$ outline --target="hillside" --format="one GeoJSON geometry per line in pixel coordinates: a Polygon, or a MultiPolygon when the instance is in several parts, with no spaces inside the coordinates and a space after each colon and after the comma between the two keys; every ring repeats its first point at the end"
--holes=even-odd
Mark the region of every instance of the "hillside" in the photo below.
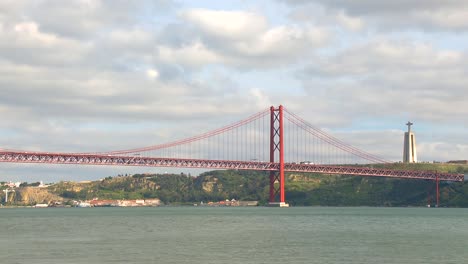
{"type": "Polygon", "coordinates": [[[140,199],[159,198],[162,202],[167,204],[180,203],[190,203],[204,201],[212,201],[223,200],[227,198],[239,200],[262,200],[266,192],[264,192],[267,183],[263,173],[231,171],[215,171],[202,174],[198,177],[193,177],[183,174],[157,174],[153,175],[145,174],[136,174],[131,176],[119,177],[108,177],[100,181],[82,184],[70,182],[60,182],[49,187],[49,191],[66,199],[87,200],[95,198],[104,199],[140,199]]]}
{"type": "MultiPolygon", "coordinates": [[[[87,200],[95,198],[104,199],[140,199],[159,198],[164,204],[189,204],[202,201],[216,201],[228,199],[245,200],[258,200],[262,204],[267,203],[268,191],[268,172],[240,171],[212,171],[204,173],[197,177],[193,177],[183,174],[138,174],[130,176],[108,177],[102,180],[85,183],[65,182],[60,182],[42,190],[41,195],[35,194],[30,187],[18,189],[17,197],[24,197],[16,200],[18,203],[31,204],[43,202],[49,199],[62,200],[87,200]]],[[[428,194],[433,195],[430,199],[434,204],[435,198],[434,193],[435,185],[433,181],[395,179],[387,178],[326,175],[291,173],[286,173],[286,199],[292,205],[319,206],[425,206],[428,201],[428,194]]],[[[460,207],[468,207],[468,184],[462,183],[449,183],[441,182],[441,206],[460,207]]],[[[449,172],[468,173],[468,165],[424,164],[391,164],[385,166],[395,169],[436,170],[442,172],[449,172]]]]}
{"type": "MultiPolygon", "coordinates": [[[[371,177],[340,176],[330,175],[310,175],[303,175],[309,182],[297,180],[289,180],[286,185],[286,194],[287,199],[291,204],[300,205],[347,206],[424,206],[428,204],[428,198],[433,205],[435,202],[435,182],[433,181],[371,177]],[[316,179],[317,183],[310,183],[311,178],[316,179]]],[[[440,190],[441,206],[460,207],[468,207],[468,183],[454,183],[440,182],[440,190]]],[[[468,165],[434,164],[423,163],[411,164],[394,163],[396,164],[374,165],[374,167],[383,167],[393,169],[418,170],[426,170],[444,172],[463,173],[468,174],[468,165]]],[[[292,178],[290,174],[288,178],[292,178]]]]}
{"type": "MultiPolygon", "coordinates": [[[[51,201],[62,201],[63,198],[51,192],[46,188],[23,187],[15,189],[15,192],[10,192],[8,196],[8,201],[10,204],[21,205],[32,205],[40,203],[47,203],[51,201]]],[[[6,198],[2,190],[0,197],[1,201],[4,202],[6,198]]]]}

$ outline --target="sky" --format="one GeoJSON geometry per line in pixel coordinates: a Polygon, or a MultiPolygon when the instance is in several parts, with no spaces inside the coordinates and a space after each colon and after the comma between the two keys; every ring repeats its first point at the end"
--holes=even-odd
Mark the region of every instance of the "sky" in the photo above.
{"type": "MultiPolygon", "coordinates": [[[[2,0],[0,4],[0,148],[26,150],[76,152],[106,151],[152,145],[190,136],[239,120],[273,105],[283,105],[309,122],[362,149],[394,161],[402,160],[403,135],[408,119],[414,123],[419,159],[423,161],[443,161],[468,158],[468,0],[409,0],[379,1],[369,0],[183,1],[161,0],[141,1],[105,0],[2,0]]],[[[86,180],[127,173],[148,172],[186,172],[182,169],[6,164],[0,164],[0,180],[29,181],[86,180]]]]}

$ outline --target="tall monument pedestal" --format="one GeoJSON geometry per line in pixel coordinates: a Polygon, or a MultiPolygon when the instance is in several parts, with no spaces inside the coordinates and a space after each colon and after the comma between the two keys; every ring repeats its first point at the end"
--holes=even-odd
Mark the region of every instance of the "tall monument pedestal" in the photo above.
{"type": "Polygon", "coordinates": [[[415,135],[411,130],[411,125],[413,125],[413,123],[409,122],[406,124],[408,127],[408,132],[405,132],[404,137],[403,163],[416,163],[417,161],[417,157],[416,142],[415,135]]]}

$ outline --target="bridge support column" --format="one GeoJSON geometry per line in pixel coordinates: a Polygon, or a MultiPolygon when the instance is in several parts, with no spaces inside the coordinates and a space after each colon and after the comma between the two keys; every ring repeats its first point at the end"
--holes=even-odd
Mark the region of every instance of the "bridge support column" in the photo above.
{"type": "MultiPolygon", "coordinates": [[[[276,132],[275,127],[275,109],[272,105],[270,108],[270,162],[274,164],[275,156],[275,136],[276,132]]],[[[269,200],[270,204],[275,202],[276,190],[275,186],[276,176],[276,172],[274,171],[270,171],[269,182],[269,200]]]]}
{"type": "Polygon", "coordinates": [[[439,176],[437,172],[436,175],[436,207],[439,207],[440,204],[439,203],[440,196],[439,187],[439,176]]]}
{"type": "Polygon", "coordinates": [[[271,116],[270,139],[270,162],[275,162],[275,154],[278,153],[279,165],[278,171],[274,171],[270,172],[269,183],[270,183],[269,202],[270,206],[289,207],[289,206],[285,201],[285,186],[284,163],[284,140],[283,133],[284,135],[283,116],[283,106],[281,105],[277,108],[271,106],[270,110],[271,116]],[[278,188],[276,185],[277,182],[278,188]]]}

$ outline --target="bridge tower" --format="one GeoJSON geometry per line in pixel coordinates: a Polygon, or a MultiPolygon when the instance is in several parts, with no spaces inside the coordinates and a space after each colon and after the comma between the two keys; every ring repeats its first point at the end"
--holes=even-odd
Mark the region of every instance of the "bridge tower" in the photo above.
{"type": "Polygon", "coordinates": [[[279,171],[271,171],[269,179],[270,186],[269,197],[269,206],[290,207],[285,201],[285,186],[284,163],[284,139],[283,106],[281,105],[276,108],[273,106],[270,107],[271,122],[270,131],[270,162],[275,162],[275,156],[277,156],[279,163],[279,171]]]}

